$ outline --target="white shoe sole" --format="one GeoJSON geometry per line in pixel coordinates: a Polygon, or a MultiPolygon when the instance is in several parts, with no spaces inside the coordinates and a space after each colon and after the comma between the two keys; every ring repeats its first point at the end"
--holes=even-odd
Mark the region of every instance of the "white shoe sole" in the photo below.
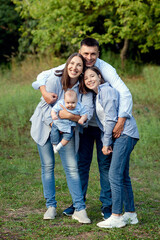
{"type": "Polygon", "coordinates": [[[83,221],[78,218],[78,217],[72,215],[72,219],[76,220],[81,223],[88,224],[92,223],[90,222],[92,221],[83,221]]]}
{"type": "Polygon", "coordinates": [[[68,216],[72,216],[74,214],[68,214],[65,212],[63,212],[63,215],[68,216]]]}
{"type": "Polygon", "coordinates": [[[44,215],[43,219],[46,220],[51,220],[55,219],[55,218],[57,214],[53,217],[45,217],[44,215]]]}
{"type": "Polygon", "coordinates": [[[43,217],[44,220],[51,220],[55,219],[55,217],[43,217]]]}
{"type": "Polygon", "coordinates": [[[101,226],[103,225],[99,225],[97,224],[98,227],[103,228],[121,228],[126,226],[126,224],[124,224],[117,226],[113,227],[115,226],[105,225],[101,226]]]}

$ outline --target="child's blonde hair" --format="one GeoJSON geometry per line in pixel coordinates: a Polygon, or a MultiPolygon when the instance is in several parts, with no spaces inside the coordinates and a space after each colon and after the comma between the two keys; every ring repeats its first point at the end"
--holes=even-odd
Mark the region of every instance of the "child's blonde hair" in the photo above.
{"type": "Polygon", "coordinates": [[[64,99],[67,94],[69,97],[75,97],[77,100],[77,94],[74,90],[70,89],[71,90],[67,90],[64,95],[64,99]]]}

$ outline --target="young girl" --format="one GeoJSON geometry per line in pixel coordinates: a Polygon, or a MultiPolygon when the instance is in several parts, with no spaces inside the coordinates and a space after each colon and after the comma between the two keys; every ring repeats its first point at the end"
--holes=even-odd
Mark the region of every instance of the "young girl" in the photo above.
{"type": "Polygon", "coordinates": [[[119,138],[113,139],[112,134],[113,129],[118,119],[119,100],[119,96],[118,92],[107,83],[104,83],[103,78],[98,68],[92,67],[86,70],[84,74],[84,79],[82,83],[81,87],[84,93],[92,90],[96,95],[95,99],[96,115],[97,123],[102,131],[102,137],[103,145],[102,152],[106,155],[110,155],[111,159],[111,163],[109,171],[109,179],[111,187],[112,199],[112,214],[109,218],[104,221],[98,223],[97,226],[103,228],[124,227],[128,223],[134,224],[138,223],[137,214],[135,213],[134,200],[131,182],[129,175],[129,163],[130,155],[133,149],[139,138],[138,130],[136,124],[134,117],[127,118],[125,123],[124,128],[119,138]],[[125,212],[122,216],[123,207],[123,203],[124,205],[125,212]]]}

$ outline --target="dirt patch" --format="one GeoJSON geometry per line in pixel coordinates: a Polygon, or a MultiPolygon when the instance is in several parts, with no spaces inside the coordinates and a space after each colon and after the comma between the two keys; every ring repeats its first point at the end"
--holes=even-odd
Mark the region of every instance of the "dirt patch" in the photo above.
{"type": "Polygon", "coordinates": [[[26,217],[30,214],[42,214],[44,213],[44,209],[33,209],[26,207],[22,207],[24,208],[14,209],[6,209],[5,216],[1,216],[0,218],[4,220],[2,221],[8,221],[6,220],[11,218],[18,221],[24,220],[22,219],[26,217]]]}
{"type": "Polygon", "coordinates": [[[99,232],[97,236],[97,233],[95,237],[94,234],[96,233],[92,231],[92,232],[83,233],[76,236],[77,237],[73,236],[63,237],[64,236],[54,237],[54,240],[67,240],[65,239],[70,240],[91,240],[104,239],[103,237],[108,233],[104,232],[99,232]]]}
{"type": "Polygon", "coordinates": [[[17,234],[13,234],[7,230],[2,233],[0,233],[0,239],[3,240],[21,240],[20,236],[17,234]]]}

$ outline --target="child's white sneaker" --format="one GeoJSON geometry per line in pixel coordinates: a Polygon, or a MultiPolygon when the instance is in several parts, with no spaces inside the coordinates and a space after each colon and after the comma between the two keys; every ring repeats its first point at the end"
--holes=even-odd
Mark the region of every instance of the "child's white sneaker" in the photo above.
{"type": "Polygon", "coordinates": [[[138,222],[137,214],[135,212],[133,213],[129,212],[125,212],[123,215],[124,220],[126,224],[137,224],[138,222]]]}
{"type": "Polygon", "coordinates": [[[52,219],[54,219],[56,215],[56,208],[51,206],[50,206],[46,212],[45,213],[43,219],[47,220],[52,219]]]}
{"type": "Polygon", "coordinates": [[[111,215],[109,218],[104,221],[97,223],[97,226],[101,228],[120,228],[125,226],[126,224],[124,221],[123,216],[117,216],[111,215]]]}

